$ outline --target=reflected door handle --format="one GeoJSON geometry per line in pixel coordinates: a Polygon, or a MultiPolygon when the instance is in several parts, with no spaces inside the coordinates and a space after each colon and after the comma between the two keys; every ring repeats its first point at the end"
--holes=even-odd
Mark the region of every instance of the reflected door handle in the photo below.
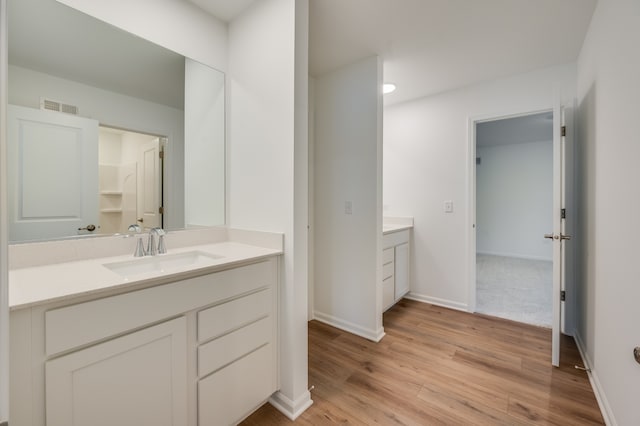
{"type": "Polygon", "coordinates": [[[544,234],[544,238],[556,240],[562,239],[560,240],[570,240],[572,236],[568,235],[560,234],[561,235],[548,234],[544,234]]]}
{"type": "Polygon", "coordinates": [[[143,223],[144,219],[143,221],[143,218],[138,218],[137,221],[141,223],[143,223]]]}
{"type": "Polygon", "coordinates": [[[90,224],[85,227],[82,228],[78,228],[78,230],[85,230],[91,232],[95,231],[96,227],[94,224],[90,224]]]}

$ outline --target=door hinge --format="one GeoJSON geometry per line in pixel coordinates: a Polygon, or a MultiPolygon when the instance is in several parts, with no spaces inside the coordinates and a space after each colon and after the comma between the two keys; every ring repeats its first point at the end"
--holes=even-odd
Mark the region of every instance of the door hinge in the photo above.
{"type": "Polygon", "coordinates": [[[564,208],[562,209],[561,210],[561,219],[566,219],[566,209],[564,208]]]}
{"type": "Polygon", "coordinates": [[[159,157],[160,159],[164,159],[164,150],[159,150],[159,157]]]}
{"type": "Polygon", "coordinates": [[[564,136],[562,137],[566,136],[566,126],[562,126],[561,129],[561,136],[564,136]]]}
{"type": "Polygon", "coordinates": [[[560,295],[560,299],[561,301],[565,301],[566,299],[566,291],[564,290],[562,290],[560,295]]]}
{"type": "Polygon", "coordinates": [[[161,207],[159,207],[158,212],[160,214],[164,214],[164,209],[161,205],[161,207]]]}

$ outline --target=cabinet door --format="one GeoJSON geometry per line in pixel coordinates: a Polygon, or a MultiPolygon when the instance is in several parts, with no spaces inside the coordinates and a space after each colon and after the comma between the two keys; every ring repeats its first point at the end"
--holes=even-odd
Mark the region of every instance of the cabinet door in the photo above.
{"type": "Polygon", "coordinates": [[[120,337],[46,362],[46,426],[91,426],[187,425],[187,394],[186,319],[182,317],[120,337]]]}
{"type": "Polygon", "coordinates": [[[395,297],[396,301],[403,297],[410,290],[409,285],[409,246],[407,242],[406,243],[395,246],[395,297]]]}

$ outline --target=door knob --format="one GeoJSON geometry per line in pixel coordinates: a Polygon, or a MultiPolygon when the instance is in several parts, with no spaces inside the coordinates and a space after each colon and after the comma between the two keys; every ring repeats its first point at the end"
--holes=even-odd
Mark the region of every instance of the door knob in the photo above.
{"type": "Polygon", "coordinates": [[[78,230],[85,230],[91,232],[95,231],[96,227],[94,224],[90,224],[83,228],[78,228],[78,230]]]}
{"type": "Polygon", "coordinates": [[[570,240],[572,236],[568,235],[560,234],[561,235],[549,234],[544,234],[544,238],[556,240],[570,240]]]}

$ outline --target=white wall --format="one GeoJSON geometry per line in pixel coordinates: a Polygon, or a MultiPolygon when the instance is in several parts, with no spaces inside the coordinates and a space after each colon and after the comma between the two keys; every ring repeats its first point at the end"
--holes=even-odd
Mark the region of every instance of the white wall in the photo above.
{"type": "Polygon", "coordinates": [[[640,290],[638,283],[638,244],[640,233],[637,221],[640,210],[640,198],[637,188],[640,181],[638,123],[640,108],[640,51],[637,44],[640,39],[640,3],[636,0],[600,0],[597,6],[578,61],[579,149],[578,180],[580,187],[579,232],[581,251],[579,256],[580,288],[578,341],[586,355],[601,404],[612,425],[640,425],[640,408],[636,389],[640,380],[640,366],[633,360],[632,349],[640,344],[639,312],[640,290]]]}
{"type": "Polygon", "coordinates": [[[185,199],[185,226],[217,226],[225,223],[225,106],[224,75],[186,57],[185,62],[185,165],[184,189],[185,199]]]}
{"type": "Polygon", "coordinates": [[[113,0],[105,2],[92,0],[56,0],[124,30],[185,56],[203,63],[224,72],[227,67],[227,27],[224,22],[208,14],[192,3],[182,0],[113,0]]]}
{"type": "Polygon", "coordinates": [[[314,318],[376,341],[383,337],[381,301],[382,202],[381,197],[381,91],[382,75],[380,57],[371,57],[316,78],[315,86],[314,219],[314,318]],[[351,202],[352,214],[346,211],[346,202],[351,202]]]}
{"type": "Polygon", "coordinates": [[[307,131],[308,109],[307,89],[308,71],[307,67],[308,0],[263,0],[256,3],[229,24],[229,62],[227,83],[228,99],[227,144],[229,226],[256,229],[284,233],[285,253],[281,267],[280,322],[280,390],[270,401],[291,418],[296,417],[311,404],[307,376],[307,188],[307,131]]]}
{"type": "Polygon", "coordinates": [[[544,234],[552,231],[553,181],[553,158],[552,141],[537,142],[481,147],[477,147],[476,154],[482,161],[476,167],[476,223],[477,253],[552,261],[552,241],[542,238],[544,234]]]}
{"type": "Polygon", "coordinates": [[[575,95],[575,64],[569,64],[466,87],[461,89],[384,108],[384,200],[386,216],[414,216],[414,249],[412,253],[412,286],[410,296],[422,300],[464,310],[468,309],[471,279],[470,245],[472,220],[469,200],[470,162],[475,160],[470,152],[469,127],[472,118],[502,117],[511,114],[552,109],[554,85],[562,89],[563,100],[570,104],[575,95]],[[454,213],[445,213],[443,207],[444,200],[453,200],[454,213]]]}
{"type": "Polygon", "coordinates": [[[6,0],[0,0],[0,129],[4,129],[0,133],[0,268],[0,422],[8,421],[9,417],[9,323],[8,292],[8,240],[7,217],[7,185],[6,178],[7,174],[6,153],[6,123],[7,89],[8,63],[7,56],[8,52],[7,37],[7,7],[6,0]]]}
{"type": "Polygon", "coordinates": [[[167,149],[165,193],[166,229],[184,228],[184,112],[174,108],[104,90],[23,68],[9,66],[11,84],[9,91],[9,103],[39,109],[39,98],[43,96],[68,102],[79,107],[80,116],[96,119],[104,125],[150,134],[166,136],[169,141],[167,149]]]}

